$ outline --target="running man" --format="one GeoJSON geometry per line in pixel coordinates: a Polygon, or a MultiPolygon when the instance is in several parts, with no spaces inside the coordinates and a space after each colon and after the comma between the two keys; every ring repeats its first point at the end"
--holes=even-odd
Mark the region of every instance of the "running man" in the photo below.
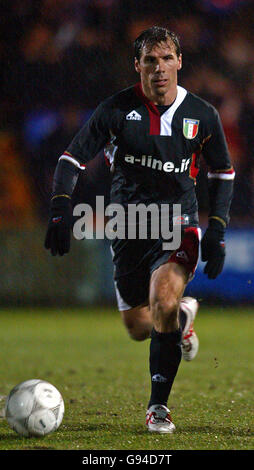
{"type": "Polygon", "coordinates": [[[128,204],[168,204],[172,227],[173,204],[181,204],[182,239],[178,250],[168,251],[163,249],[163,239],[113,239],[112,246],[115,286],[118,305],[124,323],[131,337],[139,341],[150,338],[150,356],[151,392],[147,409],[146,422],[149,432],[172,433],[175,429],[168,407],[169,396],[182,356],[187,360],[192,360],[198,352],[198,339],[193,329],[193,323],[198,307],[196,299],[183,296],[187,284],[193,277],[198,261],[200,234],[195,186],[201,153],[208,166],[208,187],[210,199],[210,209],[207,228],[201,242],[202,261],[206,261],[204,271],[209,279],[215,279],[223,269],[225,254],[224,236],[229,219],[229,212],[233,189],[234,174],[220,118],[216,109],[210,104],[178,85],[178,72],[182,66],[182,56],[177,36],[165,28],[154,26],[143,32],[136,40],[134,66],[140,77],[140,82],[121,91],[100,104],[90,119],[75,137],[59,160],[55,171],[49,224],[44,247],[51,250],[52,255],[63,255],[69,251],[72,223],[72,210],[71,197],[80,173],[85,170],[86,164],[103,148],[112,172],[111,203],[117,203],[127,208],[128,204]]]}

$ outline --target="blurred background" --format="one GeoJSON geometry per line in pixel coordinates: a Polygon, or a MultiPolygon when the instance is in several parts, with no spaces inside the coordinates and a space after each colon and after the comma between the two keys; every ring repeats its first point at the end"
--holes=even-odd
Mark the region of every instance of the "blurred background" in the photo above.
{"type": "MultiPolygon", "coordinates": [[[[46,228],[53,171],[58,159],[76,133],[100,102],[116,92],[137,82],[138,78],[133,66],[133,40],[145,29],[153,25],[165,26],[179,34],[183,56],[183,68],[179,75],[179,84],[215,105],[220,113],[236,174],[234,198],[232,203],[230,227],[227,233],[227,259],[223,274],[216,281],[207,281],[202,271],[203,265],[199,263],[195,279],[188,287],[188,293],[206,302],[227,303],[254,303],[254,240],[253,233],[254,211],[254,6],[253,0],[122,0],[13,0],[9,2],[1,0],[0,5],[1,30],[0,47],[1,74],[0,141],[0,244],[1,262],[0,305],[43,305],[48,306],[100,304],[115,305],[111,257],[107,240],[73,241],[71,254],[55,260],[43,247],[46,228]]],[[[81,177],[75,192],[75,202],[85,202],[94,206],[96,194],[105,196],[107,202],[110,174],[101,153],[89,164],[87,173],[81,177]]],[[[197,185],[197,192],[200,208],[201,227],[205,228],[208,208],[205,166],[202,162],[197,185]]]]}

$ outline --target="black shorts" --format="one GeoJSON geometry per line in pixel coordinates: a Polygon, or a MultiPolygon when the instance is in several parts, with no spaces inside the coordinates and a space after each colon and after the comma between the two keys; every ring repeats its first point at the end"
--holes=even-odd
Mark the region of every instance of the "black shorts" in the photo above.
{"type": "Polygon", "coordinates": [[[200,235],[200,229],[192,227],[184,230],[184,236],[182,236],[182,243],[177,251],[163,250],[163,239],[151,240],[121,240],[117,239],[113,241],[111,249],[113,258],[114,268],[114,279],[118,308],[121,311],[130,309],[142,304],[148,303],[149,295],[149,289],[151,274],[161,265],[171,261],[188,266],[189,271],[193,276],[198,260],[198,250],[200,235]],[[185,235],[186,230],[192,231],[191,238],[185,235]]]}

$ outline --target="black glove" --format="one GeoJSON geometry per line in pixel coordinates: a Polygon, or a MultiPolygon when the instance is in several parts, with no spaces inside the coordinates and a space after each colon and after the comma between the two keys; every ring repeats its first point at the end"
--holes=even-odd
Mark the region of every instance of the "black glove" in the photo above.
{"type": "Polygon", "coordinates": [[[54,256],[58,254],[61,256],[69,252],[70,248],[70,244],[72,221],[72,208],[71,201],[68,197],[62,196],[52,198],[50,208],[50,217],[47,231],[45,241],[45,248],[51,250],[51,254],[54,256]]]}
{"type": "Polygon", "coordinates": [[[209,279],[215,279],[221,272],[223,268],[225,259],[225,245],[224,240],[225,232],[225,228],[220,221],[211,218],[209,221],[209,225],[202,239],[201,244],[201,255],[202,261],[207,261],[204,269],[204,273],[208,276],[209,279]]]}

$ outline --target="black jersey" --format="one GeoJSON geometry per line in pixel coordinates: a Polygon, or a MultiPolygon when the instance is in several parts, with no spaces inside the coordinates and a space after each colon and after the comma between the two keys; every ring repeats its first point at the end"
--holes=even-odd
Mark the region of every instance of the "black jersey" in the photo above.
{"type": "Polygon", "coordinates": [[[209,168],[208,178],[217,182],[210,214],[226,220],[231,196],[228,196],[228,183],[233,180],[234,174],[219,114],[213,106],[180,86],[177,87],[177,97],[172,105],[162,112],[145,96],[139,83],[120,92],[102,102],[89,120],[75,137],[61,158],[70,162],[80,169],[84,169],[87,162],[93,158],[103,148],[105,157],[112,169],[111,202],[124,205],[144,203],[169,204],[181,204],[182,214],[194,215],[198,212],[195,188],[196,179],[198,172],[199,160],[201,152],[209,168]],[[218,189],[218,182],[223,189],[218,189]],[[221,186],[222,180],[226,184],[221,186]]]}

